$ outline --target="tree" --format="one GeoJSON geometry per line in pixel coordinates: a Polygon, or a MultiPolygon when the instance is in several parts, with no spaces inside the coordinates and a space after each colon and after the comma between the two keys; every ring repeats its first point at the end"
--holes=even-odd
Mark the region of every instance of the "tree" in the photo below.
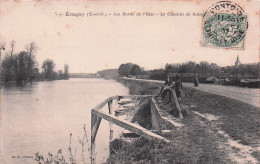
{"type": "Polygon", "coordinates": [[[124,76],[129,76],[127,75],[128,73],[126,64],[122,64],[120,66],[119,65],[118,74],[124,76]]]}
{"type": "Polygon", "coordinates": [[[32,67],[31,61],[35,54],[39,49],[39,48],[36,44],[35,42],[31,42],[31,43],[26,45],[25,47],[27,51],[28,55],[29,53],[28,60],[28,77],[30,81],[32,81],[32,77],[31,73],[32,75],[31,69],[31,65],[32,67]]]}
{"type": "Polygon", "coordinates": [[[194,73],[195,71],[196,63],[192,61],[190,61],[187,63],[186,64],[187,73],[194,73]]]}
{"type": "Polygon", "coordinates": [[[196,64],[195,62],[189,61],[190,62],[183,63],[180,67],[178,72],[183,73],[194,73],[196,64]]]}
{"type": "Polygon", "coordinates": [[[12,59],[14,47],[16,42],[13,40],[12,40],[10,44],[11,48],[10,56],[11,54],[10,59],[12,59]]]}
{"type": "Polygon", "coordinates": [[[50,80],[54,80],[55,78],[55,71],[54,73],[55,64],[53,60],[51,59],[47,59],[43,62],[42,67],[44,75],[44,78],[50,80]]]}
{"type": "Polygon", "coordinates": [[[28,53],[24,51],[20,52],[17,56],[17,65],[18,63],[16,80],[18,83],[21,83],[27,80],[27,76],[28,70],[27,71],[28,65],[28,53]]]}
{"type": "Polygon", "coordinates": [[[193,69],[195,69],[195,73],[201,73],[201,68],[199,64],[196,64],[195,68],[193,69]]]}
{"type": "Polygon", "coordinates": [[[62,70],[58,70],[59,79],[63,79],[63,71],[62,70]]]}
{"type": "Polygon", "coordinates": [[[165,69],[166,73],[169,73],[173,72],[173,66],[172,65],[167,63],[165,66],[165,69]]]}
{"type": "Polygon", "coordinates": [[[69,79],[69,67],[66,63],[64,66],[64,79],[69,79]]]}
{"type": "Polygon", "coordinates": [[[39,69],[40,68],[36,67],[33,69],[32,78],[35,79],[40,80],[40,76],[39,69]]]}
{"type": "Polygon", "coordinates": [[[165,65],[165,69],[166,73],[175,73],[180,72],[181,63],[180,65],[179,63],[169,64],[168,63],[165,65]]]}
{"type": "Polygon", "coordinates": [[[14,69],[15,60],[13,60],[12,56],[13,58],[13,54],[15,43],[15,42],[13,39],[10,44],[11,48],[10,57],[10,63],[9,68],[10,72],[10,76],[12,77],[16,76],[13,74],[15,74],[14,69]]]}
{"type": "Polygon", "coordinates": [[[5,83],[6,82],[6,78],[8,75],[7,76],[8,66],[9,59],[8,55],[5,55],[4,59],[1,61],[1,81],[2,79],[5,83]]]}
{"type": "Polygon", "coordinates": [[[219,73],[221,70],[219,66],[215,63],[211,63],[209,67],[209,71],[212,73],[219,73]]]}
{"type": "Polygon", "coordinates": [[[139,66],[135,64],[134,64],[130,70],[130,75],[134,75],[135,76],[141,73],[141,70],[139,66]]]}
{"type": "Polygon", "coordinates": [[[4,76],[4,81],[7,82],[11,80],[14,80],[14,73],[13,69],[14,61],[12,58],[13,56],[13,52],[15,44],[15,41],[11,41],[10,43],[11,51],[8,53],[6,55],[7,58],[5,60],[7,61],[5,61],[6,63],[5,68],[6,66],[5,70],[6,69],[4,76]]]}
{"type": "Polygon", "coordinates": [[[1,82],[3,78],[2,79],[3,74],[2,67],[2,50],[5,50],[5,43],[0,42],[0,74],[1,74],[0,78],[1,82]]]}
{"type": "Polygon", "coordinates": [[[11,41],[10,44],[10,51],[6,54],[6,58],[4,60],[4,66],[0,67],[4,69],[4,72],[2,72],[2,75],[5,82],[7,82],[11,80],[15,80],[19,83],[22,83],[28,80],[33,81],[31,80],[40,74],[36,71],[37,65],[37,63],[34,55],[38,48],[37,47],[33,42],[31,44],[24,46],[26,47],[26,51],[21,51],[20,53],[16,54],[14,53],[15,41],[11,41]]]}
{"type": "Polygon", "coordinates": [[[140,66],[137,65],[132,63],[127,63],[125,64],[121,64],[118,70],[118,74],[123,76],[136,75],[140,74],[141,72],[140,66]]]}
{"type": "Polygon", "coordinates": [[[205,78],[207,78],[207,74],[209,71],[209,63],[206,61],[201,61],[200,63],[201,73],[203,73],[205,78]]]}

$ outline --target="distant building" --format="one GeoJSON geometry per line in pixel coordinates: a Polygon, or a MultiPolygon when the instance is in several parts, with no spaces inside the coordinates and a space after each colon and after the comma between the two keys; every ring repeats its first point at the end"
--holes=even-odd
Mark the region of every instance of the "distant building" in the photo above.
{"type": "Polygon", "coordinates": [[[237,59],[235,63],[235,67],[239,67],[237,66],[241,65],[240,58],[239,60],[239,55],[237,55],[237,59]]]}
{"type": "Polygon", "coordinates": [[[244,66],[251,66],[259,64],[259,62],[249,63],[243,64],[241,63],[238,55],[237,54],[237,58],[235,63],[235,67],[237,67],[241,65],[244,66]]]}

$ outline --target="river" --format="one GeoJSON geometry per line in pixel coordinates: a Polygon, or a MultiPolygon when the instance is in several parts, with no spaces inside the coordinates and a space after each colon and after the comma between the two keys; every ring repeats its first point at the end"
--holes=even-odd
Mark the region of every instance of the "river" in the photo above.
{"type": "MultiPolygon", "coordinates": [[[[96,79],[72,79],[67,80],[37,82],[23,87],[11,86],[5,86],[1,88],[1,104],[3,120],[3,154],[5,163],[37,163],[34,159],[37,152],[47,158],[49,152],[55,155],[61,148],[66,161],[69,162],[69,154],[68,147],[72,147],[72,153],[76,155],[76,160],[78,164],[83,162],[81,145],[78,140],[84,136],[84,132],[83,128],[85,123],[89,143],[85,139],[84,155],[86,163],[90,163],[88,147],[90,146],[91,109],[109,96],[120,95],[128,95],[128,88],[112,80],[96,79]],[[70,143],[70,134],[72,133],[71,146],[70,143]]],[[[102,120],[99,129],[96,140],[97,163],[105,162],[106,158],[109,153],[108,144],[109,146],[109,125],[107,121],[102,120]]]]}

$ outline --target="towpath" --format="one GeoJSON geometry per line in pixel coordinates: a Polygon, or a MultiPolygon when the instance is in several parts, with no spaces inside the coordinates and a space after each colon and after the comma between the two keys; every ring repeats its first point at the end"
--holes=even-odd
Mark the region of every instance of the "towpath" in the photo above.
{"type": "MultiPolygon", "coordinates": [[[[257,136],[259,136],[257,126],[258,128],[259,123],[257,115],[258,112],[255,107],[259,108],[259,95],[260,89],[244,88],[233,86],[228,86],[209,84],[200,84],[199,87],[194,87],[192,83],[183,83],[184,87],[191,88],[201,91],[205,93],[198,92],[196,93],[201,96],[193,97],[191,104],[186,102],[192,100],[186,97],[182,100],[182,109],[186,108],[188,115],[185,119],[181,119],[174,117],[170,114],[171,107],[167,101],[158,102],[159,98],[155,101],[158,107],[158,111],[163,119],[175,126],[174,133],[171,133],[174,143],[184,143],[188,145],[190,144],[190,152],[195,156],[200,153],[203,157],[202,160],[221,159],[219,163],[259,163],[260,158],[254,154],[260,154],[260,145],[257,136]],[[250,105],[242,105],[239,102],[230,100],[228,101],[222,97],[215,98],[216,96],[210,94],[219,95],[243,102],[250,105]],[[244,113],[245,110],[249,111],[248,113],[244,113]],[[208,154],[204,156],[206,151],[208,154]],[[233,106],[231,109],[229,105],[233,106]],[[204,101],[206,103],[200,103],[204,101]]],[[[141,79],[124,78],[124,79],[143,82],[149,82],[152,86],[156,86],[154,91],[157,92],[156,88],[164,84],[164,81],[141,79]]],[[[146,87],[148,85],[141,85],[142,87],[146,87]]]]}
{"type": "MultiPolygon", "coordinates": [[[[228,86],[209,84],[201,84],[197,87],[195,87],[194,88],[193,83],[183,83],[183,86],[186,87],[193,88],[201,91],[210,93],[227,97],[238,100],[243,102],[254,106],[259,107],[260,99],[260,95],[259,97],[260,91],[260,89],[258,88],[246,88],[234,86],[228,86]]],[[[139,79],[127,78],[123,77],[126,79],[140,81],[144,81],[156,83],[160,84],[164,84],[164,81],[156,80],[139,79]]]]}

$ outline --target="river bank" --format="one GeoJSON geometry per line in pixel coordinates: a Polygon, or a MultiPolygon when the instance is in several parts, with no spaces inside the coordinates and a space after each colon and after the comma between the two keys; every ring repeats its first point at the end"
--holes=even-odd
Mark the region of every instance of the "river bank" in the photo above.
{"type": "MultiPolygon", "coordinates": [[[[107,163],[235,163],[246,163],[250,162],[255,163],[260,160],[259,142],[258,138],[260,134],[260,123],[258,115],[259,111],[257,107],[229,98],[197,90],[191,87],[184,87],[182,95],[181,107],[187,111],[187,116],[182,119],[176,118],[185,126],[173,128],[171,132],[167,134],[160,134],[171,141],[170,143],[165,143],[157,141],[149,141],[143,138],[141,138],[131,143],[123,142],[115,150],[110,153],[107,163]]],[[[163,84],[146,81],[121,79],[119,78],[116,80],[129,88],[129,94],[157,94],[159,91],[159,87],[163,84]]],[[[174,105],[164,102],[158,103],[159,107],[163,109],[170,114],[174,105]]]]}

